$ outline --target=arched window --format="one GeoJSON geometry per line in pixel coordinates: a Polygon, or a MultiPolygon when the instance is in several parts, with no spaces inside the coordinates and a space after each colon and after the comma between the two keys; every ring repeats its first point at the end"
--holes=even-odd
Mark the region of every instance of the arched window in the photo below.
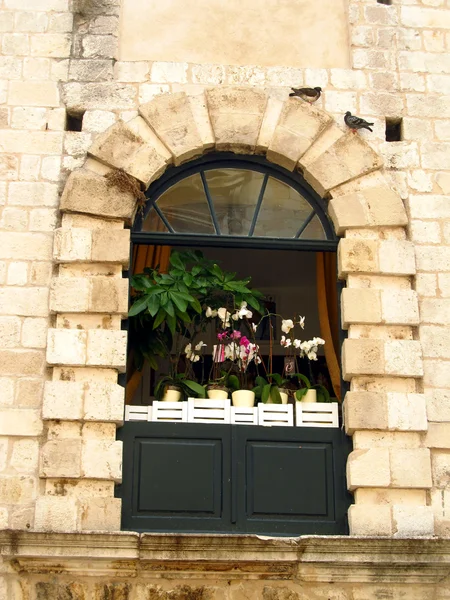
{"type": "MultiPolygon", "coordinates": [[[[183,423],[159,422],[149,414],[165,402],[154,402],[155,383],[164,371],[164,355],[158,365],[142,376],[139,387],[127,386],[131,400],[136,397],[136,422],[127,422],[118,434],[124,443],[124,472],[120,495],[123,499],[123,527],[135,531],[159,531],[260,533],[269,535],[340,534],[347,532],[346,514],[348,503],[344,474],[349,445],[343,429],[309,426],[293,426],[294,421],[284,422],[275,419],[271,424],[288,426],[260,427],[262,421],[225,421],[227,425],[186,419],[183,423]]],[[[219,153],[212,153],[197,160],[167,170],[146,192],[147,201],[135,220],[132,231],[134,273],[140,273],[147,267],[170,269],[169,258],[174,246],[179,250],[200,248],[207,258],[224,264],[226,270],[257,281],[274,317],[278,318],[277,333],[257,338],[262,358],[275,343],[272,373],[287,372],[285,352],[281,344],[280,303],[293,315],[304,308],[312,330],[306,324],[305,335],[320,334],[319,297],[333,305],[336,337],[338,332],[335,254],[338,241],[326,212],[326,204],[297,172],[291,173],[261,157],[219,153]],[[321,274],[325,282],[325,257],[330,258],[332,295],[324,286],[318,294],[319,257],[323,258],[321,274]]],[[[211,350],[217,342],[216,331],[208,324],[201,335],[213,334],[207,342],[200,370],[216,361],[211,350]]],[[[323,354],[315,364],[316,374],[328,377],[327,363],[323,354]]],[[[133,337],[130,333],[129,355],[133,352],[133,337]]],[[[131,382],[136,371],[128,369],[131,382]]],[[[333,396],[333,383],[330,378],[330,391],[333,396]]],[[[142,338],[136,337],[137,348],[142,338]]]]}
{"type": "Polygon", "coordinates": [[[150,187],[147,193],[148,201],[144,211],[137,216],[133,229],[133,242],[144,243],[151,237],[153,243],[168,243],[178,245],[193,243],[197,245],[230,245],[237,247],[303,248],[313,250],[336,250],[337,240],[326,213],[325,203],[298,173],[290,173],[260,157],[212,154],[180,167],[170,169],[150,187]]]}

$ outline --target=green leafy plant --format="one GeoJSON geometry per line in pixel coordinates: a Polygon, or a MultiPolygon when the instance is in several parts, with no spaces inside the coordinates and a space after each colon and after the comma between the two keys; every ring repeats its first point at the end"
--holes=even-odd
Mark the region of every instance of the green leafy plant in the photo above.
{"type": "Polygon", "coordinates": [[[289,379],[282,378],[277,372],[272,374],[267,374],[267,379],[261,376],[256,377],[255,382],[257,384],[253,390],[257,399],[266,404],[271,399],[273,403],[281,404],[282,400],[280,394],[280,388],[289,383],[289,379]]]}
{"type": "Polygon", "coordinates": [[[187,400],[188,396],[193,396],[201,398],[205,398],[205,388],[195,381],[188,379],[186,373],[181,373],[173,376],[169,375],[163,376],[158,382],[155,388],[155,396],[157,400],[161,400],[164,396],[166,389],[171,386],[178,388],[181,391],[183,400],[187,400]]]}
{"type": "Polygon", "coordinates": [[[221,371],[221,376],[214,379],[209,380],[205,388],[225,388],[231,391],[235,391],[240,388],[239,379],[237,376],[229,372],[221,371]]]}
{"type": "Polygon", "coordinates": [[[317,397],[319,402],[324,402],[328,403],[332,401],[330,395],[328,391],[324,386],[320,384],[316,384],[312,385],[309,379],[304,375],[300,373],[294,373],[289,377],[293,378],[297,378],[298,382],[303,384],[305,386],[300,388],[295,391],[294,395],[297,401],[302,401],[308,390],[313,389],[317,391],[317,397]]]}

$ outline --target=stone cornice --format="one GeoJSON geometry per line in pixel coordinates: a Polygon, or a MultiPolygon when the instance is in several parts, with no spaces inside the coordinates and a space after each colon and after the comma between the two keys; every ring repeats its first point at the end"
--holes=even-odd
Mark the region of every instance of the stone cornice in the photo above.
{"type": "Polygon", "coordinates": [[[103,576],[157,578],[162,577],[246,579],[278,579],[302,582],[359,582],[436,583],[450,577],[450,539],[424,538],[404,539],[306,536],[297,538],[268,538],[255,536],[217,535],[110,533],[53,533],[2,531],[0,535],[0,552],[16,571],[23,573],[63,573],[93,577],[103,576]]]}

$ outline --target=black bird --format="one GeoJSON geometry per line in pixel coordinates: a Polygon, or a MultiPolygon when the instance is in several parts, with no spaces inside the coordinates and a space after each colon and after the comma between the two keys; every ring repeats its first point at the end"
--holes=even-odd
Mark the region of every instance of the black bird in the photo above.
{"type": "Polygon", "coordinates": [[[310,87],[298,88],[292,88],[292,93],[289,94],[290,97],[295,96],[299,97],[306,102],[313,103],[317,101],[321,95],[321,91],[322,91],[321,87],[309,88],[310,87]]]}
{"type": "Polygon", "coordinates": [[[345,124],[351,129],[352,129],[354,133],[359,129],[366,129],[372,132],[371,126],[375,123],[370,123],[363,119],[359,117],[352,115],[350,111],[346,111],[344,118],[345,124]]]}

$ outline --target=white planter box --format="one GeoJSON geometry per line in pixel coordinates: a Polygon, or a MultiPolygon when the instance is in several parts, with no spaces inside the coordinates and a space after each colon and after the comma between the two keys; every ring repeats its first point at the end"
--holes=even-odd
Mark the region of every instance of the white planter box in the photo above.
{"type": "Polygon", "coordinates": [[[152,421],[152,406],[141,406],[125,405],[125,421],[152,421]]]}
{"type": "Polygon", "coordinates": [[[258,411],[256,407],[239,407],[231,406],[231,424],[256,425],[258,425],[258,411]]]}
{"type": "Polygon", "coordinates": [[[231,410],[231,404],[229,399],[223,400],[199,399],[195,398],[189,398],[187,403],[188,407],[188,414],[187,421],[190,423],[216,423],[229,424],[230,422],[231,410]]]}
{"type": "Polygon", "coordinates": [[[293,406],[290,404],[270,404],[258,403],[257,407],[258,409],[258,424],[265,426],[293,426],[293,406]]]}
{"type": "Polygon", "coordinates": [[[296,402],[296,425],[302,427],[320,427],[337,428],[339,427],[338,406],[338,402],[328,403],[318,403],[296,402]]]}
{"type": "Polygon", "coordinates": [[[186,402],[177,402],[155,401],[153,402],[152,419],[153,422],[186,422],[188,409],[186,402]]]}

